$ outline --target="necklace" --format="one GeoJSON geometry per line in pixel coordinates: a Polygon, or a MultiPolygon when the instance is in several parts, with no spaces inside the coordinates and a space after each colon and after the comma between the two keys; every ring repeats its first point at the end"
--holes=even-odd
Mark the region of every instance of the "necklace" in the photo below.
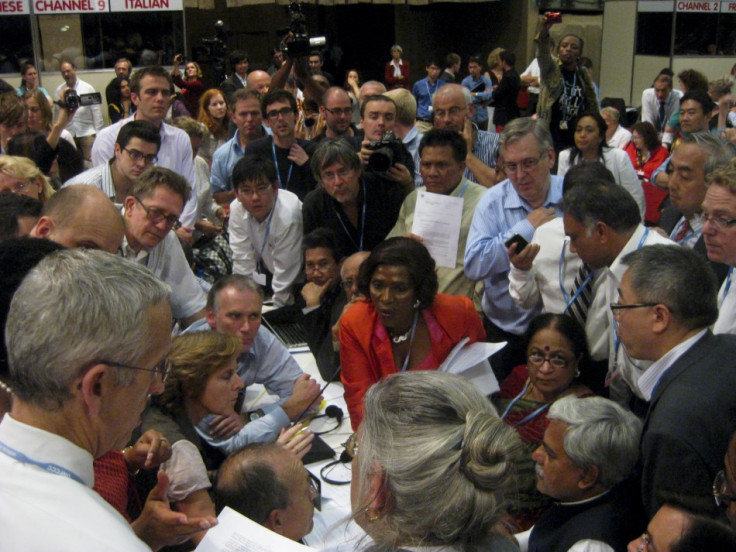
{"type": "Polygon", "coordinates": [[[402,343],[403,342],[407,340],[411,332],[412,328],[409,328],[406,332],[400,335],[393,337],[391,337],[392,342],[396,344],[402,343]]]}

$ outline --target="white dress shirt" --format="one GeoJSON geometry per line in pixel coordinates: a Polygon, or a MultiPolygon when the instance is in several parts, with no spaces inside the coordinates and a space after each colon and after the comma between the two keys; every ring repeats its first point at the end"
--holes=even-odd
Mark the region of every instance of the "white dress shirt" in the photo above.
{"type": "Polygon", "coordinates": [[[736,290],[732,289],[733,268],[730,268],[728,274],[721,287],[718,294],[719,316],[713,328],[713,334],[736,334],[736,290]]]}
{"type": "Polygon", "coordinates": [[[608,142],[607,145],[612,148],[624,149],[629,142],[631,141],[632,137],[632,133],[619,124],[616,130],[608,142]]]}
{"type": "MultiPolygon", "coordinates": [[[[71,121],[67,124],[66,129],[76,138],[94,135],[104,127],[104,123],[102,115],[101,104],[88,106],[79,107],[76,111],[71,121]]],[[[87,94],[95,92],[94,86],[78,78],[73,88],[78,94],[87,94]]],[[[68,87],[65,81],[55,89],[55,98],[60,101],[62,94],[68,87]]]]}

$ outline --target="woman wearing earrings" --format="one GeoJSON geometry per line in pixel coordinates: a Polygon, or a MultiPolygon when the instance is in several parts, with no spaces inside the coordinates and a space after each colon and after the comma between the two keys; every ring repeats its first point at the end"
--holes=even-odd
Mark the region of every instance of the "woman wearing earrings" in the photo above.
{"type": "Polygon", "coordinates": [[[340,322],[340,352],[345,398],[354,430],[362,421],[363,397],[370,386],[389,374],[411,370],[436,370],[457,343],[467,336],[469,343],[485,340],[485,331],[471,300],[466,297],[439,294],[434,261],[425,247],[417,240],[396,236],[377,245],[361,266],[358,278],[358,289],[367,298],[355,304],[343,316],[340,322]]]}

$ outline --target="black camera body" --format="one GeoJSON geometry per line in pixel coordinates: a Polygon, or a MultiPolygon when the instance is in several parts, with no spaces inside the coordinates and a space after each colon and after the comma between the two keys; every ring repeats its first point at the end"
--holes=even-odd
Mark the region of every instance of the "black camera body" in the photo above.
{"type": "Polygon", "coordinates": [[[368,162],[368,166],[376,172],[387,172],[394,164],[396,159],[400,157],[403,151],[403,143],[400,139],[396,137],[392,131],[387,131],[380,140],[373,140],[365,147],[373,152],[369,157],[368,162]]]}
{"type": "Polygon", "coordinates": [[[74,89],[68,89],[64,95],[63,99],[59,100],[55,102],[59,107],[67,109],[76,109],[80,107],[95,105],[100,105],[102,101],[101,93],[97,92],[84,94],[78,94],[74,89]]]}
{"type": "Polygon", "coordinates": [[[290,24],[289,31],[292,36],[292,40],[282,42],[281,48],[285,55],[293,59],[299,57],[308,56],[313,49],[322,47],[326,45],[326,39],[324,36],[320,37],[310,37],[307,22],[300,4],[293,0],[288,7],[290,19],[290,24]]]}

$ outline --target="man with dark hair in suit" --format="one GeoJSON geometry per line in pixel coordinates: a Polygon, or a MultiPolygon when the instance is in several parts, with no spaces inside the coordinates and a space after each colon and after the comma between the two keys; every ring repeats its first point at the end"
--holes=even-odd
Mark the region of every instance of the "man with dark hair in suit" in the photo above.
{"type": "MultiPolygon", "coordinates": [[[[615,317],[618,337],[631,358],[652,361],[636,382],[649,404],[641,441],[641,484],[643,505],[651,518],[662,504],[657,498],[661,493],[674,492],[696,499],[710,497],[713,479],[721,469],[729,438],[736,428],[736,395],[733,391],[736,386],[736,336],[713,335],[709,328],[718,316],[715,279],[702,257],[688,248],[671,245],[651,245],[626,255],[622,261],[628,267],[620,282],[618,302],[610,304],[615,317]]],[[[709,503],[716,514],[715,501],[709,503]]]]}

